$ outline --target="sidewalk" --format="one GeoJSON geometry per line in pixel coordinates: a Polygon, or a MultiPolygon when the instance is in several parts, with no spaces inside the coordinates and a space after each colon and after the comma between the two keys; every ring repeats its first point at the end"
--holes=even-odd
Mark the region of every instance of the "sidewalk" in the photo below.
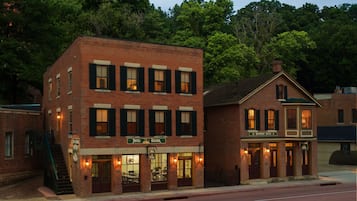
{"type": "MultiPolygon", "coordinates": [[[[319,179],[311,180],[300,180],[281,182],[265,184],[261,184],[239,185],[235,186],[215,187],[195,189],[188,189],[157,191],[145,193],[140,192],[132,193],[128,193],[117,195],[107,193],[103,194],[97,194],[90,197],[84,198],[79,198],[74,195],[67,195],[52,197],[47,198],[53,200],[82,201],[109,201],[118,200],[122,201],[157,200],[168,200],[176,198],[183,198],[201,196],[207,196],[215,194],[224,194],[232,192],[241,192],[261,190],[273,188],[290,188],[299,186],[320,185],[335,185],[340,182],[335,180],[328,177],[320,177],[319,179]]],[[[48,196],[56,196],[53,194],[48,194],[48,196]]],[[[46,194],[43,195],[46,197],[46,194]]]]}

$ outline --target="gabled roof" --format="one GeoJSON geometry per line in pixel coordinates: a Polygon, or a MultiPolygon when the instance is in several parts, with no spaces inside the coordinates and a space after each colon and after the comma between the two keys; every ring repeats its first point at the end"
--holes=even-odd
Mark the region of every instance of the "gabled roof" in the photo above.
{"type": "Polygon", "coordinates": [[[225,105],[236,104],[241,104],[247,100],[252,96],[257,93],[270,83],[282,76],[286,78],[294,85],[299,89],[307,96],[311,99],[309,100],[300,100],[300,103],[312,103],[321,106],[305,89],[292,78],[283,71],[276,74],[270,73],[261,75],[256,77],[244,79],[232,83],[228,83],[212,87],[205,90],[204,97],[204,105],[205,107],[225,105]]]}

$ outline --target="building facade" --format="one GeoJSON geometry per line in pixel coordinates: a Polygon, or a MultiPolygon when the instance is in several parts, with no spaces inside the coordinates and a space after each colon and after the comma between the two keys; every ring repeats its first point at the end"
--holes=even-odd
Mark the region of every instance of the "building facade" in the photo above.
{"type": "Polygon", "coordinates": [[[317,166],[316,162],[317,156],[316,123],[317,117],[316,110],[319,106],[318,102],[303,88],[293,79],[283,71],[278,63],[273,73],[262,75],[258,77],[241,80],[235,83],[225,84],[207,89],[204,96],[205,116],[205,178],[207,183],[212,182],[219,183],[226,185],[247,184],[261,180],[269,182],[277,180],[312,178],[317,177],[317,166]]]}
{"type": "Polygon", "coordinates": [[[357,87],[336,87],[335,93],[325,94],[315,94],[314,97],[321,103],[322,107],[317,110],[318,119],[317,123],[318,125],[317,132],[318,130],[319,152],[319,162],[322,167],[330,163],[345,164],[345,165],[352,164],[357,164],[356,159],[351,156],[357,157],[357,87]],[[334,154],[333,153],[337,154],[334,159],[330,157],[334,154]],[[338,161],[336,157],[344,160],[338,161]]]}
{"type": "MultiPolygon", "coordinates": [[[[9,182],[16,178],[21,179],[31,176],[37,173],[41,167],[40,160],[41,141],[42,125],[42,117],[39,104],[32,104],[30,105],[7,105],[0,106],[0,134],[1,138],[0,143],[0,174],[7,174],[11,176],[8,178],[4,176],[9,182]]],[[[8,183],[6,181],[0,181],[0,185],[8,183]]]]}
{"type": "Polygon", "coordinates": [[[203,188],[203,50],[197,49],[144,43],[89,37],[79,37],[72,44],[54,64],[50,66],[44,75],[44,86],[43,109],[45,113],[46,130],[54,136],[54,144],[60,144],[65,157],[67,167],[75,194],[82,196],[88,196],[94,193],[111,192],[115,194],[129,192],[146,192],[162,189],[174,189],[184,186],[190,186],[194,188],[203,188]]]}

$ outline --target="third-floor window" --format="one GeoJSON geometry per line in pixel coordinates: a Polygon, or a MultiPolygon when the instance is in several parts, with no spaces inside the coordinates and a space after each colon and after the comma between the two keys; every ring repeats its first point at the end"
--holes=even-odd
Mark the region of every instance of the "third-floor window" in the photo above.
{"type": "Polygon", "coordinates": [[[176,89],[176,93],[191,94],[196,94],[196,72],[192,72],[180,71],[176,70],[175,73],[175,79],[176,89]]]}
{"type": "Polygon", "coordinates": [[[138,67],[131,67],[121,66],[120,69],[120,78],[121,90],[124,91],[139,91],[143,92],[144,90],[144,68],[142,67],[136,68],[138,67]]]}
{"type": "Polygon", "coordinates": [[[90,71],[90,89],[100,89],[115,90],[115,66],[113,65],[103,65],[91,64],[89,65],[90,71]]]}
{"type": "Polygon", "coordinates": [[[152,92],[165,92],[170,93],[171,91],[171,71],[169,70],[163,70],[153,69],[149,69],[149,91],[152,92]]]}

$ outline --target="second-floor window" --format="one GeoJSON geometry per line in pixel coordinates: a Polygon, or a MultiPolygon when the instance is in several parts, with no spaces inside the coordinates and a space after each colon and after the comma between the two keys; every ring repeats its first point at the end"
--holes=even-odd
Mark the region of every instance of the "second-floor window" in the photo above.
{"type": "Polygon", "coordinates": [[[260,110],[250,109],[246,109],[245,112],[245,126],[246,130],[259,130],[260,128],[260,110]]]}
{"type": "Polygon", "coordinates": [[[68,134],[71,135],[72,135],[73,131],[73,114],[72,109],[69,109],[68,112],[69,113],[68,118],[68,134]]]}
{"type": "Polygon", "coordinates": [[[279,111],[275,110],[265,110],[265,130],[279,130],[279,111]]]}
{"type": "Polygon", "coordinates": [[[113,65],[103,65],[95,64],[91,64],[89,65],[90,71],[90,89],[98,89],[111,90],[115,90],[115,66],[113,65]]]}
{"type": "Polygon", "coordinates": [[[297,129],[297,110],[295,109],[287,109],[287,129],[297,129]]]}
{"type": "Polygon", "coordinates": [[[165,92],[170,93],[171,91],[171,71],[169,70],[163,70],[153,69],[149,69],[149,91],[152,92],[165,92]]]}
{"type": "Polygon", "coordinates": [[[89,121],[90,129],[90,136],[115,136],[115,109],[97,108],[90,108],[90,123],[89,121]]]}
{"type": "Polygon", "coordinates": [[[68,92],[71,92],[72,90],[72,70],[70,70],[72,69],[68,70],[68,92]]]}
{"type": "Polygon", "coordinates": [[[171,135],[171,111],[167,110],[149,110],[150,134],[151,136],[160,135],[164,135],[168,136],[171,135]]]}
{"type": "Polygon", "coordinates": [[[195,111],[176,111],[176,135],[178,136],[185,135],[189,135],[196,136],[197,134],[197,112],[195,111]]]}
{"type": "Polygon", "coordinates": [[[60,76],[57,76],[56,81],[56,97],[60,97],[60,86],[61,88],[60,83],[60,76]]]}
{"type": "Polygon", "coordinates": [[[52,100],[52,96],[51,98],[52,94],[53,86],[52,79],[49,79],[48,84],[48,100],[52,100]]]}
{"type": "Polygon", "coordinates": [[[357,109],[352,109],[352,123],[357,123],[357,109]]]}
{"type": "Polygon", "coordinates": [[[196,94],[196,72],[192,72],[180,71],[176,70],[175,73],[175,79],[176,89],[176,93],[192,94],[196,94]]]}
{"type": "Polygon", "coordinates": [[[338,117],[338,123],[344,123],[344,110],[342,109],[338,109],[338,115],[337,113],[338,117]]]}
{"type": "Polygon", "coordinates": [[[5,135],[5,158],[12,158],[13,156],[13,146],[14,142],[13,141],[13,133],[11,132],[6,132],[5,135]]]}
{"type": "Polygon", "coordinates": [[[144,90],[144,68],[140,67],[141,68],[131,67],[121,66],[120,69],[120,78],[121,90],[124,91],[139,91],[143,92],[144,90]]]}
{"type": "Polygon", "coordinates": [[[301,111],[301,128],[304,129],[312,129],[312,112],[311,110],[307,110],[305,109],[301,111]]]}
{"type": "Polygon", "coordinates": [[[135,110],[133,109],[121,109],[120,111],[121,125],[121,135],[124,136],[144,136],[144,110],[140,109],[135,110]]]}

